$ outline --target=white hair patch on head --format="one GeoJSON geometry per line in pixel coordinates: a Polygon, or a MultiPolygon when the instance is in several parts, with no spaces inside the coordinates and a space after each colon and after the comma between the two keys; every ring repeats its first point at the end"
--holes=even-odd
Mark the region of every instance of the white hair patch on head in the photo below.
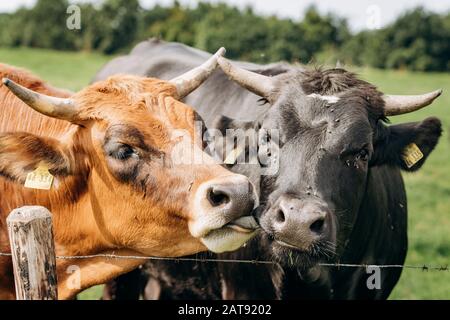
{"type": "Polygon", "coordinates": [[[332,104],[338,102],[340,98],[336,96],[324,95],[322,95],[314,93],[307,96],[311,98],[316,98],[327,101],[327,102],[332,104]]]}

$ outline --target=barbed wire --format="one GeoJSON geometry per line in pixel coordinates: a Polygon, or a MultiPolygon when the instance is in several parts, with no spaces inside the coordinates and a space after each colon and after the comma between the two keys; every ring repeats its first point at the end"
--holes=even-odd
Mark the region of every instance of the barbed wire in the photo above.
{"type": "MultiPolygon", "coordinates": [[[[123,255],[107,254],[94,254],[90,255],[68,256],[61,255],[56,257],[56,259],[65,260],[90,259],[97,258],[117,259],[138,260],[153,260],[179,262],[195,262],[212,263],[216,262],[229,263],[237,263],[254,264],[277,265],[276,261],[254,260],[228,259],[198,258],[190,258],[182,257],[178,258],[168,257],[144,256],[123,255]]],[[[417,265],[385,264],[385,265],[369,264],[333,263],[318,263],[319,266],[328,267],[334,267],[339,268],[343,267],[352,268],[365,268],[369,267],[388,268],[398,268],[413,269],[425,271],[433,270],[434,271],[449,271],[449,265],[440,265],[442,266],[422,264],[424,265],[417,265]]],[[[0,253],[0,256],[12,257],[12,253],[0,253]]]]}

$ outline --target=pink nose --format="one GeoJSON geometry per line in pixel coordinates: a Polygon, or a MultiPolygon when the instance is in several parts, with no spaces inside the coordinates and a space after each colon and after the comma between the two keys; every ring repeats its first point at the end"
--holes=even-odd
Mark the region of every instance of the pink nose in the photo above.
{"type": "Polygon", "coordinates": [[[202,193],[200,196],[208,200],[204,204],[205,209],[209,211],[219,211],[228,220],[232,221],[244,215],[250,215],[256,200],[256,195],[252,185],[247,178],[241,175],[231,175],[223,178],[219,178],[205,182],[198,191],[202,193]]]}
{"type": "Polygon", "coordinates": [[[251,216],[254,207],[258,200],[257,195],[253,186],[246,176],[234,174],[207,181],[201,184],[196,191],[195,198],[195,208],[196,222],[190,226],[191,234],[196,237],[202,237],[212,230],[217,229],[243,216],[251,216]]]}

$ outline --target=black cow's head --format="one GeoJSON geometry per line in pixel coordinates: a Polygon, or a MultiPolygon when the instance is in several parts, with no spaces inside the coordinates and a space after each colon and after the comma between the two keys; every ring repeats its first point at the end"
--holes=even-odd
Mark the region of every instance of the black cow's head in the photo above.
{"type": "Polygon", "coordinates": [[[257,122],[244,123],[225,118],[218,122],[221,127],[253,127],[265,141],[271,137],[264,133],[276,128],[279,133],[278,151],[279,161],[279,171],[271,176],[262,176],[260,181],[262,206],[257,215],[269,241],[272,255],[283,263],[294,263],[298,266],[306,267],[334,256],[342,250],[342,245],[349,237],[364,195],[371,168],[385,165],[412,171],[419,169],[435,146],[441,134],[441,122],[436,118],[428,118],[420,122],[386,126],[387,116],[410,112],[429,104],[439,95],[440,91],[420,96],[385,96],[372,85],[359,79],[353,74],[342,69],[318,70],[296,70],[270,78],[235,67],[224,59],[219,62],[223,70],[235,81],[267,101],[272,106],[257,122]]]}

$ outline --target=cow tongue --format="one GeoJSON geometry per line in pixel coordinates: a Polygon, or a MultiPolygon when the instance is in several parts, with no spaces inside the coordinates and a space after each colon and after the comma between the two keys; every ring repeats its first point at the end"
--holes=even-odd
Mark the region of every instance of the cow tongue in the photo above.
{"type": "Polygon", "coordinates": [[[246,216],[239,218],[227,224],[226,226],[236,231],[245,233],[249,233],[259,228],[259,226],[253,216],[246,216]]]}

